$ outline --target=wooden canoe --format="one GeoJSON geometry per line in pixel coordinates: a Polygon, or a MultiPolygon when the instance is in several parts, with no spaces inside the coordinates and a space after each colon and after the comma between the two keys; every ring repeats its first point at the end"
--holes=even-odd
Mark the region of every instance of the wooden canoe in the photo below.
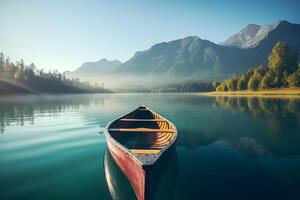
{"type": "Polygon", "coordinates": [[[119,167],[128,179],[130,182],[137,196],[138,200],[147,200],[150,184],[147,177],[150,176],[151,169],[163,154],[165,152],[172,147],[176,140],[177,136],[177,130],[173,123],[146,107],[145,106],[141,106],[133,111],[115,120],[108,124],[104,131],[109,151],[119,167]]]}

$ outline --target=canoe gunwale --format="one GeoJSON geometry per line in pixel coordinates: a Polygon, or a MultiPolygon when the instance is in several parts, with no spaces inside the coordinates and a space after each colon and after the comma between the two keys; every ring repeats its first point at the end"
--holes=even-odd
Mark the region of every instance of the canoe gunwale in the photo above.
{"type": "Polygon", "coordinates": [[[143,168],[146,166],[152,165],[159,159],[162,154],[174,144],[177,139],[177,129],[175,125],[169,120],[160,115],[152,110],[145,106],[142,106],[146,109],[153,113],[158,115],[159,116],[164,120],[168,122],[174,129],[174,138],[162,149],[161,149],[159,153],[155,154],[143,154],[137,155],[133,153],[127,148],[120,143],[111,136],[109,130],[110,125],[117,120],[118,120],[133,112],[137,111],[139,108],[139,107],[136,109],[121,116],[116,118],[107,124],[107,125],[104,130],[104,134],[107,139],[109,140],[119,148],[124,151],[127,155],[129,155],[132,160],[133,160],[139,165],[143,168]],[[150,155],[154,155],[156,157],[155,158],[152,162],[146,163],[148,162],[143,162],[138,159],[137,160],[137,156],[148,156],[150,155]]]}

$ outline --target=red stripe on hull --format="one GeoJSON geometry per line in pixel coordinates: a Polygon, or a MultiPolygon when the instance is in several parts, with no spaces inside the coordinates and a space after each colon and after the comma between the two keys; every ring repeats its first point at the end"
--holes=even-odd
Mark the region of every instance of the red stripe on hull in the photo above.
{"type": "Polygon", "coordinates": [[[112,156],[122,171],[126,176],[129,180],[137,196],[138,200],[144,200],[145,198],[145,185],[146,173],[142,166],[135,162],[135,160],[128,155],[128,153],[123,150],[116,145],[108,139],[107,140],[107,144],[112,156]]]}

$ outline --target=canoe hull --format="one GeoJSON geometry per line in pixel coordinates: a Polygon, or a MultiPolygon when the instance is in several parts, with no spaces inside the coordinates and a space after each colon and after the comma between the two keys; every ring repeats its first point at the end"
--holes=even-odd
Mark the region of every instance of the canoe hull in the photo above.
{"type": "Polygon", "coordinates": [[[146,172],[146,170],[140,165],[125,151],[116,145],[110,138],[106,138],[107,144],[112,156],[117,164],[121,170],[129,180],[137,196],[138,200],[145,200],[146,172]]]}
{"type": "Polygon", "coordinates": [[[164,167],[164,157],[167,158],[168,152],[172,152],[177,136],[177,130],[173,123],[154,112],[144,106],[140,106],[135,110],[118,118],[108,124],[104,132],[108,148],[114,160],[124,174],[128,179],[132,186],[138,199],[139,200],[145,200],[152,199],[155,195],[155,189],[160,176],[159,175],[164,167]],[[147,145],[144,147],[139,147],[135,144],[147,145]],[[135,136],[127,138],[119,134],[124,134],[124,136],[135,136]],[[149,134],[147,137],[143,134],[149,134]]]}

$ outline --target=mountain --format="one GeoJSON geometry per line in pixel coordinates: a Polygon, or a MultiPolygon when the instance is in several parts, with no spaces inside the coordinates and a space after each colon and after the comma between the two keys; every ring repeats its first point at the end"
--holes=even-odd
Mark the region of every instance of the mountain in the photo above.
{"type": "Polygon", "coordinates": [[[151,84],[166,84],[174,82],[176,83],[191,79],[196,80],[221,80],[233,74],[242,74],[251,68],[262,64],[266,66],[268,61],[268,56],[275,44],[279,41],[285,42],[300,56],[300,25],[291,23],[286,21],[279,21],[271,25],[259,25],[251,24],[247,26],[238,33],[231,36],[226,40],[220,44],[216,44],[210,41],[201,39],[196,36],[191,36],[168,42],[164,42],[154,45],[147,50],[136,52],[134,56],[122,64],[118,61],[108,61],[105,59],[95,62],[85,63],[75,71],[67,74],[67,76],[78,77],[82,79],[96,82],[103,81],[107,85],[113,85],[117,87],[128,87],[136,85],[140,86],[151,84]]]}
{"type": "Polygon", "coordinates": [[[250,24],[243,29],[238,33],[235,34],[231,36],[223,42],[220,43],[220,45],[227,46],[234,46],[242,48],[254,48],[258,46],[266,40],[270,40],[270,36],[271,37],[273,41],[271,43],[279,41],[284,41],[291,44],[295,41],[300,40],[297,38],[297,34],[299,37],[299,24],[293,24],[289,22],[284,20],[281,20],[271,25],[262,25],[250,24]]]}
{"type": "Polygon", "coordinates": [[[229,74],[235,72],[240,72],[242,68],[247,66],[243,65],[247,59],[245,50],[229,47],[221,46],[207,40],[203,40],[196,36],[191,36],[185,38],[168,42],[164,42],[153,46],[149,49],[141,52],[138,52],[130,59],[117,68],[116,68],[115,73],[120,74],[131,74],[147,76],[172,76],[202,78],[220,77],[225,74],[229,74]]]}
{"type": "Polygon", "coordinates": [[[300,25],[291,23],[286,21],[280,21],[272,25],[259,25],[251,24],[239,32],[230,37],[221,44],[216,44],[207,40],[203,40],[196,36],[192,36],[181,39],[168,42],[159,43],[144,51],[138,52],[130,59],[115,69],[114,73],[120,75],[137,75],[140,77],[175,77],[183,79],[222,79],[234,73],[239,74],[245,72],[250,68],[262,64],[267,64],[267,58],[273,46],[279,41],[284,41],[300,55],[300,25]]]}
{"type": "Polygon", "coordinates": [[[240,32],[233,35],[223,42],[220,43],[220,45],[227,46],[234,46],[242,48],[250,48],[254,47],[269,34],[269,32],[273,30],[278,25],[277,23],[273,25],[262,25],[250,24],[240,31],[240,32]]]}
{"type": "Polygon", "coordinates": [[[71,77],[78,77],[83,78],[97,75],[106,74],[112,71],[122,64],[120,61],[116,60],[108,61],[110,60],[105,59],[101,59],[101,60],[94,62],[87,62],[81,65],[79,68],[72,72],[66,72],[66,76],[71,77]]]}
{"type": "Polygon", "coordinates": [[[278,41],[286,42],[289,47],[296,52],[299,58],[300,58],[300,24],[297,24],[291,23],[287,21],[279,21],[274,29],[268,33],[264,39],[259,42],[256,46],[252,48],[248,48],[249,53],[253,60],[257,62],[258,61],[262,62],[262,64],[266,64],[267,60],[267,58],[273,47],[278,41]],[[265,62],[261,61],[265,60],[265,62]]]}

